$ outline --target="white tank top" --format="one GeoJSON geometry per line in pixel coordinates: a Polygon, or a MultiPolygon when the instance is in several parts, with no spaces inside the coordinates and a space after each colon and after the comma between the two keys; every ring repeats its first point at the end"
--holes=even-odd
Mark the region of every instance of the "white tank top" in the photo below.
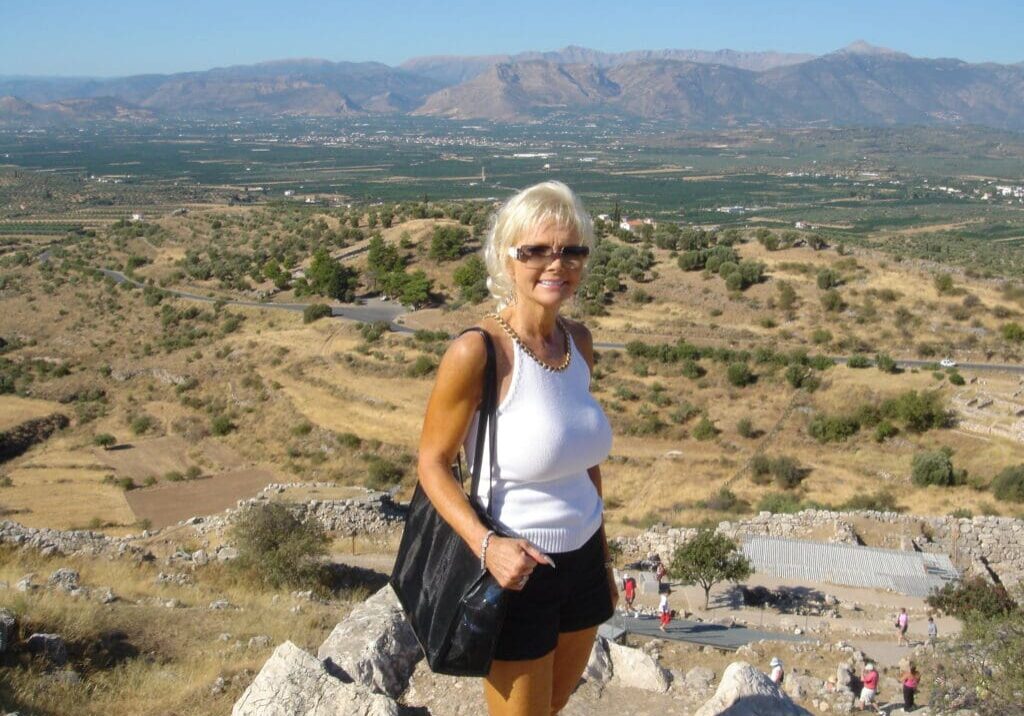
{"type": "MultiPolygon", "coordinates": [[[[612,440],[611,429],[603,410],[589,392],[590,374],[587,363],[570,337],[571,358],[569,367],[559,373],[547,370],[525,353],[515,340],[513,368],[508,392],[497,409],[497,448],[492,493],[492,515],[500,526],[512,534],[527,539],[545,552],[554,553],[573,551],[584,545],[601,525],[603,504],[587,472],[588,468],[598,465],[609,455],[612,440]]],[[[489,448],[489,436],[486,436],[478,497],[480,504],[487,506],[489,448]]],[[[471,471],[479,417],[479,412],[472,421],[464,446],[471,471]]]]}

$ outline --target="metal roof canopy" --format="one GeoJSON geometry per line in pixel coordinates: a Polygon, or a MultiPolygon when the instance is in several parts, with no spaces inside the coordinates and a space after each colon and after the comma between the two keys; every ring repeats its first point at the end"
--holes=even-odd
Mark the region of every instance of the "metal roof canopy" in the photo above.
{"type": "Polygon", "coordinates": [[[782,578],[805,582],[826,582],[840,585],[882,589],[917,597],[925,597],[948,582],[958,579],[960,575],[947,555],[778,538],[774,537],[751,536],[743,539],[742,550],[751,561],[756,571],[782,578]]]}

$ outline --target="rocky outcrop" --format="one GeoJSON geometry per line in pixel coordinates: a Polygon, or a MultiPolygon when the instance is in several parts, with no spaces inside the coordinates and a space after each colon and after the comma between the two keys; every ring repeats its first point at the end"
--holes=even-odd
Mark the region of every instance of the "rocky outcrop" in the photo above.
{"type": "Polygon", "coordinates": [[[376,692],[396,697],[405,690],[417,663],[424,655],[392,589],[389,584],[358,606],[341,622],[334,629],[318,650],[317,657],[326,663],[335,666],[356,683],[376,692]]]}
{"type": "Polygon", "coordinates": [[[0,432],[0,462],[5,462],[24,453],[34,445],[46,440],[55,432],[68,426],[70,422],[68,417],[60,413],[55,413],[50,415],[26,421],[8,430],[0,432]]]}
{"type": "Polygon", "coordinates": [[[734,662],[725,669],[720,683],[713,697],[696,712],[695,716],[811,716],[810,712],[796,704],[774,684],[768,676],[756,668],[745,662],[734,662]]]}
{"type": "Polygon", "coordinates": [[[5,520],[0,523],[0,543],[5,543],[16,547],[37,549],[42,556],[61,555],[67,556],[76,555],[119,557],[142,559],[147,554],[146,550],[132,544],[133,537],[108,537],[98,532],[80,530],[64,531],[51,529],[26,527],[16,522],[5,520]]]}
{"type": "Polygon", "coordinates": [[[612,666],[613,681],[623,686],[664,693],[670,688],[670,676],[668,671],[659,665],[655,658],[641,650],[623,646],[613,642],[606,642],[612,666]]]}
{"type": "Polygon", "coordinates": [[[232,716],[398,716],[399,708],[395,701],[383,695],[375,694],[356,684],[346,683],[330,673],[322,662],[289,641],[279,646],[233,707],[232,716]]]}
{"type": "Polygon", "coordinates": [[[599,635],[595,640],[589,659],[582,676],[584,680],[600,684],[606,684],[613,676],[612,664],[609,653],[607,640],[599,635]]]}

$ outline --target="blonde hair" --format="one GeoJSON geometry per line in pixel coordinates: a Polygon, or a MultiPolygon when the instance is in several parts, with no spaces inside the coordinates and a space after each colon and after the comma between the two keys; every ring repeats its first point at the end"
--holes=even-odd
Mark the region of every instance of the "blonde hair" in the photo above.
{"type": "Polygon", "coordinates": [[[509,199],[496,214],[484,245],[484,258],[488,272],[487,288],[501,309],[514,300],[514,285],[508,249],[516,244],[523,235],[550,223],[561,228],[571,229],[578,236],[580,243],[593,249],[594,245],[593,223],[577,195],[566,184],[556,181],[548,181],[526,188],[509,199]]]}

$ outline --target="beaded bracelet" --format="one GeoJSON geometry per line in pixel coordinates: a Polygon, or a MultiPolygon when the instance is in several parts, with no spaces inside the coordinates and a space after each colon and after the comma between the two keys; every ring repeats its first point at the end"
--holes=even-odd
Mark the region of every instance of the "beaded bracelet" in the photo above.
{"type": "Polygon", "coordinates": [[[495,533],[493,530],[489,530],[483,538],[480,556],[480,561],[481,571],[486,570],[486,564],[485,560],[486,556],[486,552],[491,538],[495,533]]]}

